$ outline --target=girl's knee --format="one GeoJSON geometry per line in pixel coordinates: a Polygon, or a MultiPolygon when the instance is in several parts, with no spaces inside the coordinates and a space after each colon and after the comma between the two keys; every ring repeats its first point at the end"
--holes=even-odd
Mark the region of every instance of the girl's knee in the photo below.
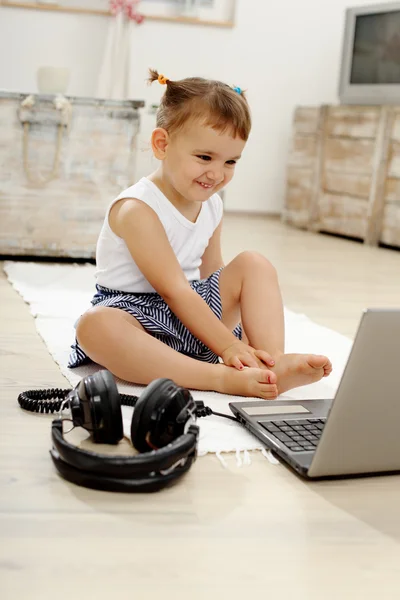
{"type": "Polygon", "coordinates": [[[237,261],[241,268],[247,271],[251,269],[263,270],[264,274],[270,277],[277,277],[277,273],[275,268],[269,260],[261,254],[257,252],[253,251],[244,251],[236,257],[235,261],[237,261]]]}
{"type": "Polygon", "coordinates": [[[88,339],[93,338],[93,336],[98,334],[105,317],[104,312],[105,307],[94,307],[87,310],[79,319],[76,325],[76,336],[80,344],[84,343],[88,339]]]}
{"type": "Polygon", "coordinates": [[[141,331],[145,331],[142,325],[134,317],[123,310],[118,308],[100,306],[96,306],[89,309],[81,316],[76,325],[76,336],[80,344],[91,343],[98,343],[104,339],[109,339],[110,335],[123,335],[127,332],[127,327],[133,326],[141,331]]]}

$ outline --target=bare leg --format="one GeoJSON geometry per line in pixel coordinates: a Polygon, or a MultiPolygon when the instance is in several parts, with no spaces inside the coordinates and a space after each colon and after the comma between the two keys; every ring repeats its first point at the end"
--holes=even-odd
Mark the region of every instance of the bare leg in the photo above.
{"type": "Polygon", "coordinates": [[[224,268],[220,275],[220,289],[223,305],[223,322],[232,330],[241,319],[248,341],[254,348],[266,350],[274,357],[284,352],[284,337],[285,339],[283,304],[277,276],[275,269],[263,256],[252,252],[243,252],[224,268]]]}
{"type": "Polygon", "coordinates": [[[282,393],[292,388],[314,382],[330,374],[332,367],[328,358],[324,356],[299,354],[284,354],[284,321],[283,304],[276,271],[269,261],[259,254],[251,252],[243,252],[224,268],[220,275],[220,290],[223,308],[223,321],[228,328],[233,329],[237,323],[241,321],[251,346],[269,352],[276,361],[276,366],[268,368],[277,374],[278,380],[278,392],[282,393]]]}
{"type": "Polygon", "coordinates": [[[242,371],[223,365],[207,363],[190,358],[177,352],[145,332],[136,319],[122,310],[108,307],[94,307],[86,312],[79,320],[77,328],[77,338],[81,346],[90,358],[123,380],[146,385],[155,379],[165,377],[184,387],[200,390],[211,390],[234,395],[272,399],[278,394],[276,384],[268,384],[268,374],[263,369],[246,369],[242,371]]]}

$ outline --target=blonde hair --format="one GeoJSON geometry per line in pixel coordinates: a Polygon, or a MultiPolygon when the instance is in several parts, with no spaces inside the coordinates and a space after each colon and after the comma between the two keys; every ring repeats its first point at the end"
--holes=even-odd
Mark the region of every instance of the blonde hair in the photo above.
{"type": "Polygon", "coordinates": [[[222,82],[195,77],[187,78],[177,81],[173,81],[160,74],[155,70],[149,69],[150,75],[148,80],[150,84],[155,81],[167,86],[157,113],[156,126],[166,129],[170,134],[180,129],[190,120],[202,120],[206,124],[221,132],[231,129],[234,137],[239,136],[242,140],[247,141],[251,128],[251,118],[248,103],[244,92],[238,88],[233,88],[222,82]]]}

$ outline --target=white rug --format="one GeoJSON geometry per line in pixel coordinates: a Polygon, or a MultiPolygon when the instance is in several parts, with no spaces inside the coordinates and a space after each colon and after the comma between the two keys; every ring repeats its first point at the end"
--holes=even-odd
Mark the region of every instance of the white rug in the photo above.
{"type": "MultiPolygon", "coordinates": [[[[100,368],[96,365],[92,365],[73,369],[67,367],[69,352],[74,339],[74,324],[79,316],[89,307],[95,286],[94,279],[94,266],[90,264],[76,265],[18,262],[6,261],[4,268],[10,282],[28,304],[35,319],[36,327],[52,356],[72,386],[76,385],[81,378],[100,368]]],[[[352,345],[351,340],[327,328],[317,325],[304,315],[285,310],[286,336],[286,352],[320,353],[329,356],[333,364],[333,374],[319,382],[290,391],[280,398],[300,399],[311,398],[332,398],[337,388],[352,345]]],[[[237,460],[239,465],[250,461],[248,450],[263,449],[262,444],[241,426],[227,419],[212,416],[199,420],[200,429],[199,454],[216,453],[220,457],[220,452],[236,452],[237,460]]],[[[244,399],[215,393],[192,391],[194,398],[203,401],[214,410],[231,414],[228,405],[230,401],[244,399]]],[[[144,388],[118,381],[118,388],[121,393],[139,395],[144,388]]],[[[129,436],[132,409],[123,406],[124,428],[129,436]]]]}

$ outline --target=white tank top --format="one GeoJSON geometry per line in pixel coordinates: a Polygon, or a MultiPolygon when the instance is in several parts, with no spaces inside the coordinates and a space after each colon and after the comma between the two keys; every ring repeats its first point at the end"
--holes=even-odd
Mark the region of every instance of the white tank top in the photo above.
{"type": "Polygon", "coordinates": [[[222,218],[223,207],[221,198],[216,193],[202,204],[200,212],[195,223],[191,222],[181,214],[159,189],[155,184],[144,176],[134,185],[125,190],[111,202],[107,210],[103,225],[98,240],[96,250],[96,282],[101,286],[120,291],[135,293],[156,292],[145,278],[134,261],[125,242],[110,229],[108,218],[111,207],[119,200],[126,198],[136,198],[147,204],[158,216],[166,232],[170,244],[188,281],[200,279],[200,270],[201,260],[210,239],[222,218]]]}

